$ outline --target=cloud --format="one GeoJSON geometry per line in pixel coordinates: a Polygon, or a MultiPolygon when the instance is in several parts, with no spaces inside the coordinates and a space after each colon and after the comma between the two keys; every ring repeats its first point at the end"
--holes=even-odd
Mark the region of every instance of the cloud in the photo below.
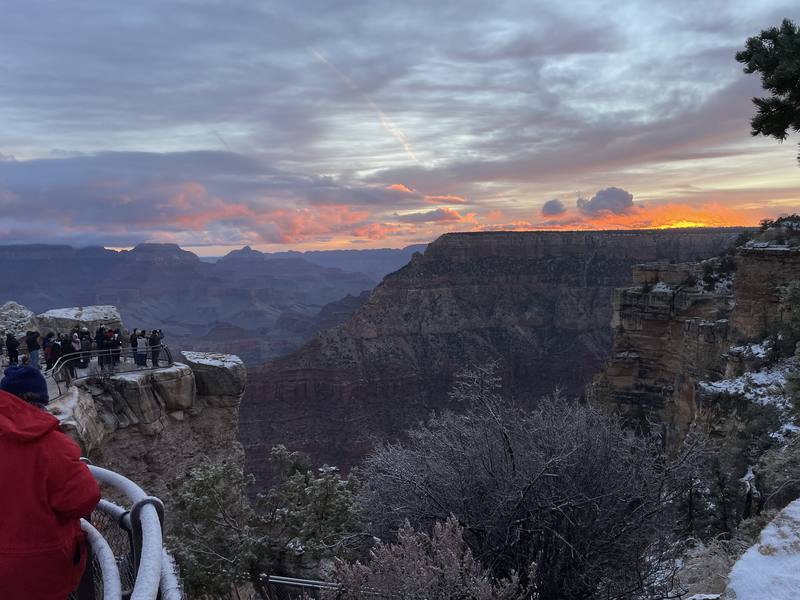
{"type": "MultiPolygon", "coordinates": [[[[754,189],[754,196],[771,203],[769,189],[796,187],[796,163],[792,150],[748,134],[753,95],[761,95],[758,78],[743,74],[732,56],[748,36],[797,12],[796,1],[780,0],[738,4],[714,0],[714,10],[687,0],[657,4],[624,0],[608,6],[585,0],[564,7],[537,2],[464,0],[460,3],[323,1],[263,5],[252,1],[180,3],[141,0],[125,8],[86,9],[85,3],[53,3],[44,14],[36,2],[9,0],[0,23],[0,52],[6,57],[0,91],[0,120],[5,124],[0,149],[0,239],[119,244],[170,237],[194,243],[287,240],[279,243],[311,243],[334,236],[339,241],[438,235],[449,228],[535,226],[536,198],[564,198],[575,190],[596,190],[604,180],[637,192],[637,199],[693,199],[692,186],[708,196],[716,191],[754,189]],[[441,206],[456,206],[462,218],[474,213],[477,224],[437,212],[441,206]],[[33,214],[43,227],[32,232],[25,216],[33,214]],[[403,145],[413,139],[414,164],[403,145]],[[397,221],[394,215],[417,215],[412,222],[397,221]],[[338,222],[329,207],[347,213],[338,222]],[[312,48],[336,69],[322,64],[312,48]]],[[[583,227],[610,217],[640,217],[644,207],[594,198],[556,214],[556,204],[541,209],[544,226],[568,221],[583,227]]],[[[781,197],[784,210],[794,197],[781,197]]]]}
{"type": "Polygon", "coordinates": [[[403,215],[396,215],[395,220],[400,222],[411,223],[451,222],[475,222],[475,214],[471,213],[462,216],[457,210],[445,207],[429,211],[411,213],[403,215]]]}
{"type": "Polygon", "coordinates": [[[541,209],[541,215],[547,217],[551,217],[559,215],[565,212],[567,209],[564,203],[558,198],[554,198],[545,202],[541,209]]]}
{"type": "Polygon", "coordinates": [[[395,183],[397,184],[392,184],[385,187],[386,190],[392,191],[396,191],[404,193],[411,194],[415,193],[414,190],[400,183],[395,183]]]}
{"type": "MultiPolygon", "coordinates": [[[[0,210],[5,217],[0,222],[0,242],[56,241],[82,245],[92,244],[117,246],[148,241],[178,240],[187,245],[262,243],[289,244],[326,240],[333,235],[342,238],[363,236],[373,226],[373,238],[387,208],[427,206],[428,201],[424,194],[342,183],[331,177],[312,177],[278,169],[263,161],[234,153],[206,152],[163,153],[107,152],[94,155],[0,162],[0,210]]],[[[456,211],[444,208],[432,211],[411,213],[403,232],[414,233],[413,223],[467,221],[456,211]]]]}
{"type": "Polygon", "coordinates": [[[599,191],[589,200],[582,198],[577,198],[577,206],[580,212],[586,215],[595,215],[607,212],[618,214],[624,214],[632,211],[634,204],[632,194],[622,189],[615,187],[609,187],[599,191]]]}

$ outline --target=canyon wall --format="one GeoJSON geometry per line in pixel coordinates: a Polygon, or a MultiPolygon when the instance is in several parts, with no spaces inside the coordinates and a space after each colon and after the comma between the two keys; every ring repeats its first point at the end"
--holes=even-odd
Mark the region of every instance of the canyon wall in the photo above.
{"type": "Polygon", "coordinates": [[[664,429],[667,444],[674,446],[695,422],[701,422],[706,430],[719,426],[722,407],[712,387],[702,383],[736,378],[764,367],[768,350],[765,338],[776,330],[781,320],[779,305],[779,287],[800,278],[800,248],[750,246],[737,249],[735,257],[716,258],[699,263],[663,266],[641,265],[633,269],[633,286],[614,291],[614,340],[610,358],[591,386],[589,395],[630,420],[642,424],[653,422],[664,429]]]}
{"type": "Polygon", "coordinates": [[[642,261],[684,261],[716,255],[731,247],[740,230],[686,230],[663,232],[511,232],[446,234],[428,246],[425,254],[416,254],[408,265],[387,277],[345,324],[323,332],[297,352],[249,372],[250,383],[242,405],[240,428],[249,469],[264,480],[270,475],[263,470],[270,447],[278,443],[307,452],[313,461],[350,468],[381,439],[396,439],[407,428],[428,417],[432,411],[450,407],[447,394],[455,372],[470,364],[500,361],[508,396],[525,405],[559,386],[567,394],[579,395],[610,353],[612,342],[612,291],[631,282],[631,266],[642,261]]]}

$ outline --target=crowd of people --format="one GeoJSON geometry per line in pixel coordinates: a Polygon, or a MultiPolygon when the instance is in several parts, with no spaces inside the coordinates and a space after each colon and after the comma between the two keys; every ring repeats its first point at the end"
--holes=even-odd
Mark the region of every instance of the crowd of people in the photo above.
{"type": "Polygon", "coordinates": [[[87,327],[76,324],[68,333],[49,332],[43,339],[38,331],[28,330],[25,335],[24,342],[27,355],[20,356],[21,344],[13,333],[0,334],[0,359],[4,349],[7,356],[8,365],[18,365],[22,361],[37,369],[42,369],[42,357],[45,371],[50,371],[61,360],[68,379],[75,378],[76,369],[87,369],[92,361],[93,350],[97,357],[97,366],[101,372],[116,371],[124,356],[131,355],[136,366],[147,367],[149,358],[151,367],[158,367],[164,338],[163,333],[159,328],[150,331],[135,329],[131,331],[99,325],[93,334],[87,327]]]}

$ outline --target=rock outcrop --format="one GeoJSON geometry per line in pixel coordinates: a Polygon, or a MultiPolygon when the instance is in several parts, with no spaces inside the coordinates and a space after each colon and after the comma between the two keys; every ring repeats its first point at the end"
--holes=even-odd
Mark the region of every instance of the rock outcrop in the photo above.
{"type": "Polygon", "coordinates": [[[194,374],[198,395],[202,397],[205,403],[217,406],[226,406],[231,405],[238,406],[245,389],[246,377],[246,370],[244,364],[238,356],[227,354],[191,351],[183,351],[182,356],[194,374]]]}
{"type": "Polygon", "coordinates": [[[631,266],[644,260],[685,260],[716,255],[730,247],[740,232],[725,229],[659,232],[553,232],[448,234],[431,243],[424,254],[417,254],[406,267],[386,277],[346,324],[323,332],[301,350],[252,372],[242,409],[241,428],[250,469],[260,476],[269,448],[278,442],[308,452],[316,463],[329,462],[345,469],[354,464],[380,439],[394,438],[435,410],[450,406],[447,394],[455,372],[472,363],[500,360],[509,395],[526,404],[559,386],[568,394],[579,394],[606,359],[611,348],[612,290],[631,281],[631,266]]]}
{"type": "Polygon", "coordinates": [[[38,326],[35,315],[32,311],[18,303],[13,301],[9,301],[0,306],[0,332],[11,333],[19,339],[24,338],[26,331],[34,329],[38,326]]]}
{"type": "Polygon", "coordinates": [[[38,329],[43,335],[48,332],[63,333],[69,332],[76,324],[82,327],[87,327],[93,334],[101,325],[107,328],[123,329],[122,318],[117,308],[110,305],[95,305],[95,306],[61,308],[49,310],[36,316],[38,329]]]}
{"type": "Polygon", "coordinates": [[[700,382],[736,378],[748,371],[756,371],[763,366],[766,349],[758,345],[780,325],[779,288],[791,281],[800,280],[800,249],[755,248],[751,246],[738,249],[735,258],[715,259],[699,263],[664,267],[641,265],[634,268],[634,286],[614,291],[614,341],[610,358],[590,389],[590,395],[630,419],[642,423],[651,420],[664,425],[670,444],[678,442],[696,419],[703,418],[705,429],[712,428],[721,407],[712,390],[699,386],[700,382]]]}
{"type": "Polygon", "coordinates": [[[738,257],[738,266],[735,283],[736,299],[736,306],[731,319],[735,336],[743,340],[760,339],[773,331],[776,324],[780,322],[778,287],[800,277],[800,247],[768,247],[746,247],[740,250],[738,257]]]}
{"type": "Polygon", "coordinates": [[[168,368],[121,373],[105,378],[87,378],[70,387],[67,393],[49,406],[49,410],[58,416],[64,429],[73,436],[93,462],[121,473],[140,484],[143,488],[167,501],[171,496],[171,485],[203,456],[226,457],[242,460],[242,449],[238,439],[238,423],[239,401],[246,384],[246,374],[240,360],[235,356],[194,354],[192,364],[175,363],[168,368]]]}

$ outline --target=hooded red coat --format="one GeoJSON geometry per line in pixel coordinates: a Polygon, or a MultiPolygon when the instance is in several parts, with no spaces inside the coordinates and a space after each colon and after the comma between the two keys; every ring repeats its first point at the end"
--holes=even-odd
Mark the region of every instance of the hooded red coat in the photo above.
{"type": "Polygon", "coordinates": [[[58,429],[58,420],[50,414],[4,391],[0,391],[0,600],[64,600],[77,585],[85,568],[88,546],[78,520],[92,512],[100,498],[99,487],[85,464],[80,461],[80,449],[70,438],[58,429]]]}

